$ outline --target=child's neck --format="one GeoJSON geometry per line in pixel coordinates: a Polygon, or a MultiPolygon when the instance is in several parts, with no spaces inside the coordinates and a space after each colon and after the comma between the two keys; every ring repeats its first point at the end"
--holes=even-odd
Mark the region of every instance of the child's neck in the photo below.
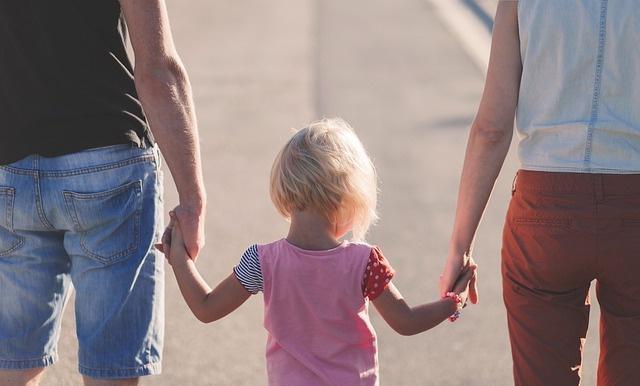
{"type": "Polygon", "coordinates": [[[289,232],[286,238],[288,242],[300,248],[308,250],[327,250],[332,249],[340,245],[341,241],[335,234],[335,227],[324,217],[312,211],[296,211],[291,217],[291,223],[289,232]]]}

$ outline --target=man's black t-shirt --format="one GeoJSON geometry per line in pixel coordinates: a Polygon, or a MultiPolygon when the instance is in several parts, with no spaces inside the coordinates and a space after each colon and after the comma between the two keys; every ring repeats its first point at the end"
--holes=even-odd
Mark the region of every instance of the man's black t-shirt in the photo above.
{"type": "Polygon", "coordinates": [[[131,142],[141,145],[144,138],[149,138],[148,127],[135,89],[132,67],[125,49],[125,33],[118,0],[2,0],[0,4],[0,164],[8,164],[30,155],[56,156],[92,148],[131,142]]]}

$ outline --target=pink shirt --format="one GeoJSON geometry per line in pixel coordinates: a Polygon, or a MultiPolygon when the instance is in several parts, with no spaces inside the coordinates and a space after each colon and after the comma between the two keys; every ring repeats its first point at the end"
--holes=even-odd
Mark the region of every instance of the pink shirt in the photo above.
{"type": "Polygon", "coordinates": [[[362,280],[372,249],[370,245],[346,242],[333,249],[324,251],[311,251],[300,249],[283,239],[273,243],[257,246],[264,283],[264,300],[265,306],[264,325],[268,332],[268,338],[266,355],[269,386],[378,386],[378,369],[376,335],[368,317],[368,301],[363,295],[362,280]]]}

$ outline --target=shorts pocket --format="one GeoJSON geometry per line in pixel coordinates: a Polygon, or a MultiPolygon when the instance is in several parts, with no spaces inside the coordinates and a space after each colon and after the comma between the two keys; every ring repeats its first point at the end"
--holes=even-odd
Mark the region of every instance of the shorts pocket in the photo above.
{"type": "Polygon", "coordinates": [[[142,209],[142,180],[137,180],[107,191],[92,193],[81,193],[69,191],[63,191],[66,206],[74,224],[75,231],[79,237],[79,244],[84,254],[104,264],[111,264],[123,260],[131,255],[138,249],[140,242],[140,220],[142,209]]]}
{"type": "Polygon", "coordinates": [[[20,247],[24,242],[24,238],[16,234],[15,233],[13,227],[13,212],[15,193],[15,189],[10,187],[0,187],[0,257],[9,255],[20,247]]]}

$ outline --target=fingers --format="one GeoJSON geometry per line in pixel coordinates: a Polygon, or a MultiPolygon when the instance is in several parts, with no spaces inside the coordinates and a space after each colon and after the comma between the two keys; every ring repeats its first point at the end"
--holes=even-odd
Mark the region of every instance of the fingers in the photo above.
{"type": "Polygon", "coordinates": [[[475,274],[477,267],[476,265],[472,265],[464,269],[456,281],[453,292],[458,293],[458,294],[466,291],[469,285],[475,274]]]}
{"type": "Polygon", "coordinates": [[[440,276],[440,296],[442,297],[448,292],[452,291],[455,285],[457,274],[455,276],[450,272],[446,272],[441,275],[440,276]]]}
{"type": "Polygon", "coordinates": [[[204,239],[202,225],[202,218],[198,215],[191,212],[178,205],[173,213],[173,216],[181,228],[182,232],[181,236],[187,253],[191,259],[195,261],[204,243],[204,239]]]}
{"type": "Polygon", "coordinates": [[[472,304],[478,304],[479,298],[478,293],[477,280],[478,276],[477,271],[477,269],[469,284],[470,289],[469,290],[469,298],[472,304]]]}

